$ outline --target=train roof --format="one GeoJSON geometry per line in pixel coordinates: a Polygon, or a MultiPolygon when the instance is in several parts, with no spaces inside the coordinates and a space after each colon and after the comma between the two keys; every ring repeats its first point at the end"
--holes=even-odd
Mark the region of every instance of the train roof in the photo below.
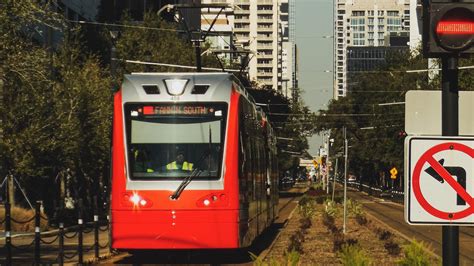
{"type": "Polygon", "coordinates": [[[132,82],[137,82],[142,83],[147,81],[159,79],[161,80],[173,78],[181,78],[192,79],[199,82],[204,82],[204,81],[208,83],[213,82],[213,83],[220,82],[227,80],[236,79],[234,75],[230,73],[222,72],[183,72],[179,73],[171,72],[145,72],[141,73],[133,73],[124,75],[126,79],[132,82]]]}
{"type": "Polygon", "coordinates": [[[151,100],[163,100],[170,99],[164,80],[173,79],[184,79],[188,80],[183,93],[179,96],[180,100],[201,101],[229,100],[223,99],[229,97],[233,81],[240,86],[234,87],[251,102],[255,102],[245,89],[240,80],[231,73],[221,72],[184,72],[180,73],[170,72],[147,72],[145,73],[137,73],[125,74],[122,86],[122,91],[128,102],[133,100],[142,101],[146,99],[151,100]],[[198,86],[201,92],[195,89],[198,86]]]}

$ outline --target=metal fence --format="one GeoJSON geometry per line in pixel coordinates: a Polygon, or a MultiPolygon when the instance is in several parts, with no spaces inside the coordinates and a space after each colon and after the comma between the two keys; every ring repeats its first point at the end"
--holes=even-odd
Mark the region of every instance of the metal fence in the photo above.
{"type": "Polygon", "coordinates": [[[31,263],[36,265],[45,264],[56,264],[63,265],[65,261],[70,262],[76,262],[83,265],[85,254],[94,251],[94,258],[98,259],[100,250],[109,247],[109,241],[108,236],[106,244],[100,246],[99,239],[100,232],[105,232],[109,230],[109,217],[100,221],[98,213],[97,200],[95,200],[93,215],[93,221],[88,223],[83,223],[82,210],[83,210],[82,201],[78,203],[79,213],[77,221],[77,225],[66,228],[64,226],[64,222],[59,222],[59,226],[57,230],[53,230],[47,234],[41,233],[41,220],[48,220],[41,213],[41,202],[36,202],[35,207],[35,214],[31,218],[21,221],[13,218],[11,212],[11,206],[7,199],[5,203],[5,218],[0,223],[5,225],[5,243],[4,247],[5,255],[5,260],[0,260],[0,264],[13,265],[14,262],[12,258],[15,252],[31,252],[32,248],[34,253],[31,263]],[[30,223],[34,220],[34,232],[32,242],[25,244],[15,245],[12,240],[12,223],[23,224],[30,223]],[[50,249],[56,249],[57,253],[57,257],[52,260],[42,259],[41,249],[46,246],[50,249]],[[77,239],[77,248],[73,251],[65,249],[65,239],[77,239]],[[93,233],[94,241],[93,245],[87,246],[84,243],[84,234],[93,233]]]}
{"type": "Polygon", "coordinates": [[[370,195],[381,198],[386,199],[388,199],[395,202],[403,204],[404,202],[404,192],[393,189],[387,188],[389,189],[385,189],[378,187],[371,186],[363,183],[357,182],[347,182],[348,186],[359,190],[367,193],[370,195]]]}

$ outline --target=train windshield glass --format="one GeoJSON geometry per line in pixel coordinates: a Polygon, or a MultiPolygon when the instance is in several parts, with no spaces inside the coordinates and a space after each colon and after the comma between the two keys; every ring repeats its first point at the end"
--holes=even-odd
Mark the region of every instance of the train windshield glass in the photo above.
{"type": "Polygon", "coordinates": [[[125,109],[127,128],[128,154],[128,165],[131,180],[181,180],[193,174],[195,180],[211,180],[220,178],[226,122],[227,104],[199,104],[126,104],[125,109]]]}

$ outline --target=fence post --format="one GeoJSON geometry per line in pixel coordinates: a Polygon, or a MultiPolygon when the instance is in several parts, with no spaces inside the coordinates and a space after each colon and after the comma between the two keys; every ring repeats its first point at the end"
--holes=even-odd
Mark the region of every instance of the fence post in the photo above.
{"type": "Polygon", "coordinates": [[[7,196],[7,198],[5,204],[5,235],[6,239],[5,242],[6,256],[6,260],[5,264],[8,265],[12,265],[12,259],[11,238],[11,206],[7,196]]]}
{"type": "Polygon", "coordinates": [[[63,266],[64,262],[64,234],[65,236],[64,227],[64,200],[61,198],[59,201],[59,203],[57,215],[57,221],[59,224],[59,236],[58,234],[59,241],[59,247],[58,262],[59,266],[63,266]]]}
{"type": "Polygon", "coordinates": [[[40,211],[41,203],[40,201],[36,201],[35,208],[35,227],[34,244],[35,242],[34,257],[35,265],[40,265],[40,242],[41,238],[40,233],[40,227],[41,215],[40,211]]]}
{"type": "Polygon", "coordinates": [[[63,266],[64,262],[64,224],[65,223],[61,222],[59,224],[59,247],[58,262],[59,266],[63,266]]]}
{"type": "Polygon", "coordinates": [[[94,196],[94,238],[95,257],[97,260],[99,257],[99,225],[98,206],[98,197],[96,196],[94,196]]]}
{"type": "Polygon", "coordinates": [[[78,214],[78,259],[79,259],[78,263],[79,265],[83,265],[83,223],[82,214],[83,204],[82,199],[79,199],[78,204],[78,209],[79,207],[78,214]]]}
{"type": "Polygon", "coordinates": [[[111,221],[110,217],[110,213],[106,218],[107,218],[108,237],[109,248],[109,252],[111,255],[113,251],[112,246],[112,240],[111,231],[112,229],[110,221],[111,221]]]}

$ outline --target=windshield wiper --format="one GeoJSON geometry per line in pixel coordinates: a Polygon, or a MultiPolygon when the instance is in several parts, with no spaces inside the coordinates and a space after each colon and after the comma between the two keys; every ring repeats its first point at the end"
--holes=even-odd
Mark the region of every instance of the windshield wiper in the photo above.
{"type": "Polygon", "coordinates": [[[191,173],[190,175],[185,178],[184,179],[178,187],[170,197],[173,200],[177,200],[186,187],[192,180],[193,178],[201,173],[201,170],[197,168],[195,168],[191,173]]]}
{"type": "MultiPolygon", "coordinates": [[[[170,199],[175,200],[177,200],[188,184],[192,181],[194,177],[198,176],[202,171],[198,166],[195,167],[197,168],[194,168],[189,176],[185,177],[181,183],[178,187],[170,197],[170,199]]],[[[196,165],[198,165],[205,157],[210,155],[210,151],[204,151],[203,155],[201,157],[196,163],[196,165]]]]}

